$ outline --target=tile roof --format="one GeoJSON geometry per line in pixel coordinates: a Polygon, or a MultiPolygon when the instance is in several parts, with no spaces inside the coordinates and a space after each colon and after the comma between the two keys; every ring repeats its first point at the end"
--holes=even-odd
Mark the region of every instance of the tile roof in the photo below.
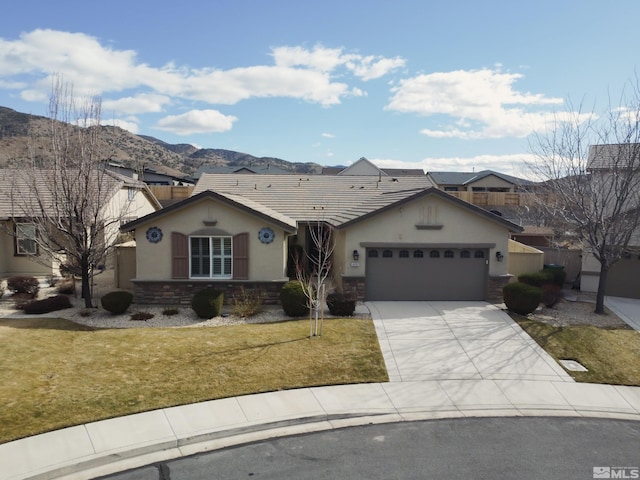
{"type": "Polygon", "coordinates": [[[625,168],[631,165],[640,166],[640,143],[627,143],[623,144],[590,145],[589,152],[587,162],[587,170],[617,169],[625,168]]]}
{"type": "Polygon", "coordinates": [[[434,186],[425,176],[396,177],[354,176],[299,175],[279,175],[203,174],[194,190],[193,195],[210,190],[225,196],[241,197],[297,221],[325,221],[337,226],[434,186]]]}
{"type": "MultiPolygon", "coordinates": [[[[39,202],[47,208],[52,209],[56,200],[53,189],[49,188],[55,175],[54,170],[37,170],[34,177],[30,177],[30,173],[23,169],[6,169],[0,169],[0,219],[6,219],[16,216],[24,216],[24,209],[32,205],[33,212],[39,211],[39,202]],[[31,186],[35,180],[36,187],[31,186]],[[36,197],[35,192],[40,196],[36,197]]],[[[124,186],[141,189],[158,208],[160,206],[158,202],[148,189],[145,184],[123,175],[108,171],[102,177],[96,170],[94,182],[100,179],[104,182],[104,190],[109,198],[124,186]]]]}
{"type": "Polygon", "coordinates": [[[528,185],[534,183],[528,180],[515,177],[491,170],[485,170],[478,172],[428,172],[427,175],[431,177],[439,185],[465,185],[472,183],[490,175],[494,175],[506,181],[515,185],[528,185]]]}

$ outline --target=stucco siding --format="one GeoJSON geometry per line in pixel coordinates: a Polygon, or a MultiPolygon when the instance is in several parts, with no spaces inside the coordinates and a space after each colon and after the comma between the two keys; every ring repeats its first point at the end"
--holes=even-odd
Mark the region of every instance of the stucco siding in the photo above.
{"type": "Polygon", "coordinates": [[[477,181],[471,183],[467,185],[467,190],[470,191],[475,187],[492,188],[505,188],[510,191],[514,191],[514,185],[511,183],[494,175],[490,175],[482,178],[477,181]]]}
{"type": "Polygon", "coordinates": [[[451,202],[435,197],[428,197],[415,200],[398,208],[394,208],[352,226],[346,230],[343,250],[346,256],[342,264],[344,274],[348,276],[365,276],[364,248],[362,244],[369,242],[396,244],[496,244],[489,251],[490,276],[503,275],[508,274],[508,247],[509,233],[506,228],[451,202]],[[352,266],[349,251],[358,250],[362,256],[358,266],[352,266]],[[496,261],[495,254],[498,250],[505,256],[501,262],[496,261]],[[417,229],[416,225],[431,227],[417,229]]]}
{"type": "Polygon", "coordinates": [[[261,281],[280,280],[285,278],[286,262],[286,236],[283,230],[257,217],[211,199],[204,200],[151,221],[137,226],[136,231],[137,255],[137,280],[160,280],[171,279],[171,232],[179,232],[187,236],[207,228],[204,221],[210,225],[215,221],[215,228],[223,231],[233,236],[245,232],[249,233],[249,279],[253,281],[261,281]],[[276,233],[273,242],[266,244],[261,242],[258,237],[258,231],[267,225],[276,233]],[[146,233],[149,227],[159,227],[163,233],[162,241],[153,244],[147,240],[146,233]]]}
{"type": "MultiPolygon", "coordinates": [[[[21,275],[30,276],[44,276],[51,275],[53,272],[52,262],[43,263],[33,258],[26,256],[15,256],[14,237],[6,232],[7,224],[5,223],[0,231],[0,247],[2,254],[0,257],[0,275],[7,276],[21,275]]],[[[42,256],[41,261],[47,257],[42,256]]]]}

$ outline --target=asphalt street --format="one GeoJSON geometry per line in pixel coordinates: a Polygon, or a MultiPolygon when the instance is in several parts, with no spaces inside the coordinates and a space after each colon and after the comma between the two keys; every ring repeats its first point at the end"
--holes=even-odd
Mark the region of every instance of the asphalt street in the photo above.
{"type": "Polygon", "coordinates": [[[590,418],[541,417],[511,417],[507,418],[467,418],[371,425],[270,440],[206,453],[156,464],[102,478],[113,480],[288,479],[512,479],[531,480],[546,479],[639,478],[640,464],[640,422],[590,418]]]}

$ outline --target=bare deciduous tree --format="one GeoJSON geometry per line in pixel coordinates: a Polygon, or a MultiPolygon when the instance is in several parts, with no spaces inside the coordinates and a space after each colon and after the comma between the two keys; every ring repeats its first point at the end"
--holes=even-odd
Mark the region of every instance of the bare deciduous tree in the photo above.
{"type": "Polygon", "coordinates": [[[92,271],[98,265],[105,262],[106,256],[114,241],[116,233],[122,219],[126,216],[127,204],[114,207],[110,201],[122,185],[103,166],[108,157],[99,146],[101,111],[101,99],[97,97],[75,97],[71,85],[56,77],[53,84],[49,105],[50,129],[50,150],[39,153],[30,151],[29,161],[19,170],[14,173],[13,186],[10,193],[13,206],[13,218],[23,224],[35,226],[35,234],[32,239],[38,246],[38,255],[35,259],[62,258],[82,280],[82,294],[86,307],[92,307],[92,271]]]}
{"type": "Polygon", "coordinates": [[[600,277],[597,291],[595,313],[604,313],[604,302],[607,277],[610,268],[623,257],[640,225],[640,97],[638,88],[634,85],[632,98],[621,101],[619,106],[610,108],[602,116],[592,112],[584,114],[580,108],[573,109],[570,116],[557,121],[549,133],[536,136],[531,146],[537,160],[531,166],[535,174],[544,182],[538,192],[541,196],[537,206],[557,224],[575,232],[582,245],[600,264],[600,277]]]}
{"type": "Polygon", "coordinates": [[[320,222],[309,226],[309,239],[311,243],[308,247],[305,256],[309,268],[305,268],[305,262],[300,254],[295,258],[296,278],[301,284],[313,315],[310,324],[310,336],[316,336],[321,335],[321,326],[320,317],[324,302],[324,296],[332,267],[332,257],[335,247],[334,228],[325,222],[320,222]]]}

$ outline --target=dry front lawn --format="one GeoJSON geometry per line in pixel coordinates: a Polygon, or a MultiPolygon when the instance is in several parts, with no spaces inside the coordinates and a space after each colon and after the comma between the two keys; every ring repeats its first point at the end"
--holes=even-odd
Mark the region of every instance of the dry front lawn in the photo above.
{"type": "Polygon", "coordinates": [[[326,320],[322,337],[309,339],[309,320],[290,321],[277,323],[204,328],[146,328],[97,330],[81,326],[66,320],[37,318],[33,319],[0,319],[0,442],[101,419],[171,406],[246,394],[321,385],[388,381],[372,320],[338,319],[326,320]]]}
{"type": "Polygon", "coordinates": [[[562,326],[556,326],[531,320],[512,314],[512,316],[519,324],[534,340],[557,360],[562,359],[576,360],[587,368],[589,372],[568,372],[576,381],[583,382],[640,386],[640,332],[626,328],[602,328],[590,325],[562,326]]]}

